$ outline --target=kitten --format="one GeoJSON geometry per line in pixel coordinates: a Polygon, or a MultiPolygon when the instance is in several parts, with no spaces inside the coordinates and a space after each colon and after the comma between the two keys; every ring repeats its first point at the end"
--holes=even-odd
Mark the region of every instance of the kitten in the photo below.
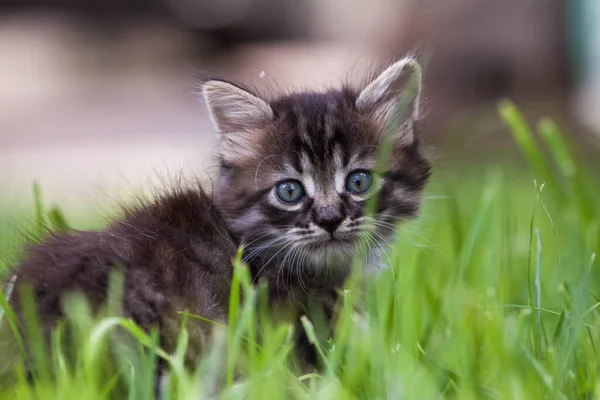
{"type": "MultiPolygon", "coordinates": [[[[179,326],[178,311],[185,310],[217,322],[226,323],[233,259],[240,244],[245,244],[244,260],[248,262],[254,282],[264,278],[268,284],[273,308],[305,307],[309,296],[329,301],[348,275],[365,224],[371,220],[376,228],[371,240],[381,246],[380,239],[391,236],[395,222],[416,216],[422,193],[430,174],[430,164],[423,154],[418,135],[420,83],[408,116],[396,131],[388,162],[380,174],[375,173],[376,163],[387,127],[396,116],[396,105],[408,74],[414,72],[420,79],[420,67],[411,57],[395,62],[358,91],[348,86],[323,92],[298,92],[269,99],[243,87],[223,80],[209,80],[203,83],[202,92],[219,139],[218,151],[219,173],[213,193],[209,195],[200,188],[174,190],[151,203],[129,210],[105,230],[52,234],[46,241],[28,247],[21,265],[16,269],[17,287],[25,283],[33,287],[44,328],[48,331],[62,314],[61,299],[69,291],[80,290],[97,309],[106,299],[109,271],[117,264],[125,272],[124,312],[144,328],[159,326],[163,346],[172,350],[179,326]],[[376,192],[380,197],[374,217],[364,216],[365,203],[376,192]]],[[[189,334],[199,352],[210,330],[199,323],[189,334]]],[[[18,296],[13,296],[11,304],[19,311],[18,296]]]]}

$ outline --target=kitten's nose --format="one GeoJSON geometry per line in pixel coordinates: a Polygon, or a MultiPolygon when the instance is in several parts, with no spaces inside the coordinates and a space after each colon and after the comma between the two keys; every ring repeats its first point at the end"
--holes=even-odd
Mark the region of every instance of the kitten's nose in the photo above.
{"type": "Polygon", "coordinates": [[[325,207],[319,210],[316,210],[314,217],[314,222],[321,227],[330,233],[334,232],[342,222],[346,216],[340,211],[332,207],[325,207]]]}

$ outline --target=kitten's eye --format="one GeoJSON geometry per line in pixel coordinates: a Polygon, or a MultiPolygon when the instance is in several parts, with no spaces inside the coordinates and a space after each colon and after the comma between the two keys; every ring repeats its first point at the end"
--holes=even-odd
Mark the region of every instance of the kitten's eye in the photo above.
{"type": "Polygon", "coordinates": [[[370,171],[359,170],[351,173],[348,177],[346,185],[347,190],[352,193],[359,194],[366,193],[364,192],[368,191],[372,184],[372,175],[370,171]]]}
{"type": "Polygon", "coordinates": [[[294,203],[300,200],[304,195],[304,190],[301,183],[295,180],[290,180],[280,183],[276,187],[276,193],[280,200],[286,203],[294,203]]]}

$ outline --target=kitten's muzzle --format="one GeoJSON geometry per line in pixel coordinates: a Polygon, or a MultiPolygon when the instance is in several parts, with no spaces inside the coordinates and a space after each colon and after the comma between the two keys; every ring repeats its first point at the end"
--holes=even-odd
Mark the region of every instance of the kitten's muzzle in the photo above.
{"type": "Polygon", "coordinates": [[[327,206],[319,209],[316,209],[313,216],[315,224],[332,234],[334,233],[339,226],[345,219],[345,214],[340,210],[330,206],[327,206]]]}

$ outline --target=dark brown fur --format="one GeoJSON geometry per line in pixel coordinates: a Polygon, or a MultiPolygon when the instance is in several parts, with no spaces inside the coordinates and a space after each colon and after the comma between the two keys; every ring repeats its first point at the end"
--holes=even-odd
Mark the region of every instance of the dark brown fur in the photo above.
{"type": "MultiPolygon", "coordinates": [[[[133,319],[144,328],[169,326],[176,329],[179,323],[172,323],[178,311],[188,311],[222,323],[226,322],[227,309],[232,271],[232,262],[237,250],[237,242],[231,237],[208,195],[199,188],[192,190],[177,190],[158,199],[155,203],[129,210],[124,216],[103,231],[75,231],[65,234],[52,234],[46,241],[27,247],[24,260],[17,270],[17,288],[24,282],[33,287],[42,320],[46,327],[51,327],[62,314],[61,296],[76,290],[84,293],[97,310],[106,300],[110,272],[115,268],[122,268],[125,274],[124,307],[127,316],[133,319]]],[[[18,296],[13,296],[13,305],[18,308],[18,296]]],[[[162,338],[172,344],[175,337],[162,338]]]]}
{"type": "MultiPolygon", "coordinates": [[[[106,300],[110,270],[114,267],[123,268],[125,275],[124,312],[145,329],[155,326],[160,328],[163,345],[172,349],[179,325],[177,311],[185,311],[226,324],[234,257],[239,244],[246,244],[245,260],[249,262],[254,280],[266,279],[274,310],[290,308],[293,315],[305,311],[309,298],[324,300],[327,317],[331,317],[335,290],[342,285],[350,270],[351,253],[364,223],[364,208],[367,197],[352,195],[336,186],[340,169],[347,170],[353,165],[374,165],[381,148],[385,127],[379,117],[388,103],[397,97],[397,87],[390,85],[385,97],[365,108],[357,106],[360,92],[346,87],[321,93],[307,92],[286,95],[264,103],[248,92],[218,110],[212,105],[218,130],[233,126],[234,134],[222,130],[219,156],[220,169],[214,193],[208,195],[200,188],[174,190],[151,203],[132,208],[105,230],[89,232],[75,231],[64,234],[53,234],[45,241],[28,247],[17,271],[17,288],[26,283],[33,287],[45,329],[50,329],[62,315],[61,299],[66,292],[81,290],[97,309],[106,300]],[[274,186],[289,173],[290,167],[298,174],[309,174],[315,192],[292,209],[272,198],[274,186]],[[316,237],[332,217],[347,228],[316,237]],[[247,118],[230,121],[224,119],[231,110],[226,107],[234,108],[233,116],[243,113],[247,118]],[[267,109],[267,118],[259,113],[267,109]]],[[[376,229],[381,237],[390,237],[395,222],[415,216],[420,205],[422,192],[430,173],[430,165],[424,156],[415,129],[420,121],[412,117],[391,150],[389,161],[381,175],[376,229]]],[[[193,328],[192,338],[200,349],[209,331],[200,325],[193,328]]],[[[15,295],[11,303],[18,310],[19,304],[15,295]]],[[[237,90],[231,85],[222,96],[228,100],[227,90],[237,90]]]]}

